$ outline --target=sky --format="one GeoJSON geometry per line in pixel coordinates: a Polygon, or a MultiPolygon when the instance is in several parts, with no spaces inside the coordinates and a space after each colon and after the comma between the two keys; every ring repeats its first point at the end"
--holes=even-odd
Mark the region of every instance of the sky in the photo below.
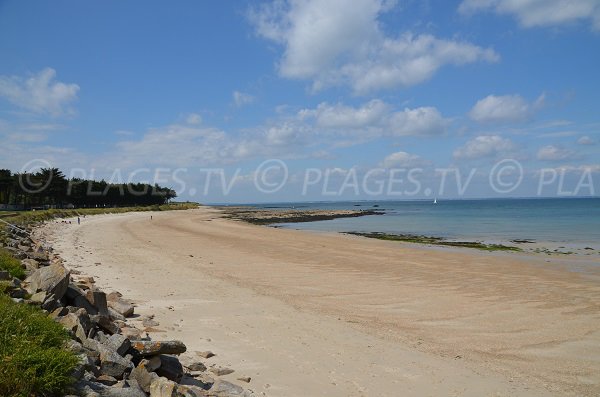
{"type": "Polygon", "coordinates": [[[598,196],[600,185],[600,0],[465,0],[461,1],[367,0],[220,1],[104,1],[100,2],[0,0],[0,166],[19,173],[49,166],[58,167],[68,176],[120,182],[141,181],[174,187],[180,199],[207,202],[260,202],[333,200],[577,196],[598,196]]]}

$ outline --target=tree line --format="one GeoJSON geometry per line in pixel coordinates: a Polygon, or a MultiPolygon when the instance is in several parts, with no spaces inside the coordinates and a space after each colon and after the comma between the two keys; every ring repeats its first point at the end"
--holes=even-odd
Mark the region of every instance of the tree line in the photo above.
{"type": "Polygon", "coordinates": [[[126,206],[142,206],[164,204],[176,197],[176,192],[170,188],[142,183],[108,183],[103,180],[99,181],[76,178],[69,179],[57,168],[43,168],[39,171],[34,173],[13,173],[6,169],[0,169],[0,204],[26,209],[33,208],[64,208],[73,206],[79,208],[126,206]]]}

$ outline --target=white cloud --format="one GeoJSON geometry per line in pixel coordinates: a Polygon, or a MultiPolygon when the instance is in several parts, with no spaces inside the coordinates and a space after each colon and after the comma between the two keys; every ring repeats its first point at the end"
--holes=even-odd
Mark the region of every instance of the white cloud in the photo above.
{"type": "Polygon", "coordinates": [[[473,107],[469,113],[469,117],[477,122],[488,123],[500,123],[524,121],[530,118],[535,110],[539,109],[543,105],[545,98],[544,93],[532,103],[528,103],[524,98],[519,95],[506,95],[502,96],[490,95],[478,101],[473,107]]]}
{"type": "Polygon", "coordinates": [[[366,94],[373,91],[417,84],[430,79],[438,69],[446,65],[459,65],[480,61],[495,62],[500,58],[494,51],[461,41],[440,39],[428,34],[416,35],[407,32],[397,37],[386,37],[380,26],[379,16],[393,6],[394,2],[379,0],[353,0],[351,7],[345,0],[309,0],[284,2],[277,1],[250,11],[250,19],[259,35],[282,45],[285,50],[278,65],[279,75],[288,78],[313,80],[312,90],[319,90],[329,86],[349,85],[356,94],[366,94]]]}
{"type": "Polygon", "coordinates": [[[393,113],[390,118],[390,130],[393,135],[405,136],[408,135],[436,135],[445,132],[449,120],[443,118],[439,111],[433,107],[419,107],[421,108],[409,109],[407,108],[402,111],[393,113]]]}
{"type": "Polygon", "coordinates": [[[559,161],[571,159],[575,157],[575,153],[571,150],[553,145],[548,145],[539,149],[537,156],[537,160],[550,161],[559,161]]]}
{"type": "Polygon", "coordinates": [[[476,159],[488,157],[496,157],[499,155],[505,154],[513,152],[516,148],[515,144],[507,138],[504,138],[497,135],[486,135],[482,136],[478,136],[470,140],[463,146],[454,150],[453,157],[456,159],[476,159]]]}
{"type": "Polygon", "coordinates": [[[577,141],[578,144],[581,145],[593,145],[596,143],[595,140],[594,140],[588,136],[581,136],[577,141]]]}
{"type": "Polygon", "coordinates": [[[242,107],[242,106],[250,104],[254,102],[255,98],[249,94],[237,91],[234,91],[232,95],[234,102],[237,107],[242,107]]]}
{"type": "Polygon", "coordinates": [[[19,107],[36,113],[57,116],[74,113],[74,109],[68,106],[77,99],[77,94],[80,87],[76,84],[66,84],[55,80],[56,75],[56,71],[50,68],[46,68],[40,72],[26,79],[16,76],[0,76],[0,95],[19,107]]]}
{"type": "Polygon", "coordinates": [[[353,107],[340,104],[331,105],[327,103],[321,103],[314,109],[302,109],[298,114],[299,119],[304,121],[315,120],[315,127],[345,135],[357,134],[363,138],[369,136],[373,137],[389,135],[396,136],[419,135],[438,135],[444,133],[450,121],[444,118],[436,108],[432,107],[407,108],[399,111],[394,111],[392,106],[380,100],[372,100],[359,107],[353,107]]]}
{"type": "Polygon", "coordinates": [[[400,168],[419,167],[424,166],[429,164],[428,162],[417,155],[408,153],[403,151],[399,151],[391,154],[385,157],[383,161],[381,162],[381,166],[385,168],[393,168],[402,167],[400,168]]]}
{"type": "Polygon", "coordinates": [[[511,15],[517,18],[521,26],[528,28],[535,27],[555,26],[585,20],[583,21],[591,20],[594,30],[600,30],[600,3],[596,0],[527,0],[523,1],[509,0],[463,0],[459,7],[459,12],[463,14],[470,14],[481,11],[486,11],[491,10],[499,14],[506,14],[511,15]]]}
{"type": "Polygon", "coordinates": [[[301,118],[315,117],[317,126],[327,128],[363,128],[379,124],[383,118],[389,114],[390,107],[381,100],[373,100],[360,107],[356,108],[340,104],[332,105],[325,103],[319,104],[316,109],[306,109],[299,112],[301,118]]]}

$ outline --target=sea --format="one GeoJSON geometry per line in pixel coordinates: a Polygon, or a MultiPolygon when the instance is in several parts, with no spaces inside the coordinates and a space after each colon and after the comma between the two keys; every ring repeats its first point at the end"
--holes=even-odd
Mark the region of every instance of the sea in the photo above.
{"type": "Polygon", "coordinates": [[[452,200],[437,199],[436,203],[432,200],[398,201],[362,201],[310,202],[255,204],[256,207],[274,209],[348,209],[361,210],[375,209],[380,210],[385,214],[352,218],[345,218],[323,221],[281,224],[276,227],[329,232],[378,232],[398,234],[411,234],[445,238],[449,240],[478,241],[489,243],[503,243],[518,240],[526,240],[538,243],[552,243],[553,246],[563,244],[580,248],[589,247],[600,249],[600,198],[550,198],[518,199],[468,199],[452,200]]]}

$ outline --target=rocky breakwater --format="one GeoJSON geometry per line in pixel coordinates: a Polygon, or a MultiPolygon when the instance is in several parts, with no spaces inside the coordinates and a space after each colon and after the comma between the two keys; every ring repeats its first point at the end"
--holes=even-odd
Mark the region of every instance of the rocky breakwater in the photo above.
{"type": "MultiPolygon", "coordinates": [[[[72,337],[67,347],[79,357],[79,364],[73,375],[74,380],[73,395],[91,397],[191,397],[210,396],[215,397],[254,396],[253,392],[218,377],[232,371],[220,372],[213,367],[209,369],[201,361],[183,366],[177,356],[187,351],[183,341],[171,340],[158,341],[152,339],[129,321],[135,312],[135,306],[117,292],[106,293],[95,286],[93,278],[68,269],[63,264],[61,258],[52,253],[52,249],[31,239],[30,230],[12,229],[4,236],[3,247],[19,259],[28,276],[24,281],[9,276],[7,272],[0,272],[0,279],[9,280],[7,291],[14,301],[38,306],[69,332],[72,337]]],[[[198,354],[207,358],[213,355],[210,351],[198,354]]]]}

